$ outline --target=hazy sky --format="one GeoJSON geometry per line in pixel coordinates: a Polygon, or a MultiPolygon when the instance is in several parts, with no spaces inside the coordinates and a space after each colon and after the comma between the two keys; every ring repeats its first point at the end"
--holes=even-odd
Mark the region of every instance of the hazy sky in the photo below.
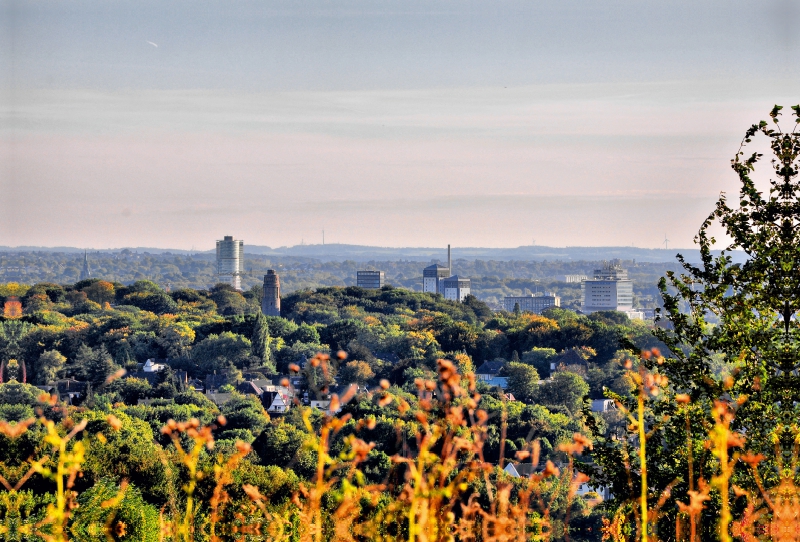
{"type": "Polygon", "coordinates": [[[738,190],[729,163],[747,126],[765,117],[774,103],[800,103],[800,0],[754,1],[411,1],[229,1],[219,2],[29,1],[0,0],[0,245],[64,245],[95,248],[138,246],[209,249],[221,235],[233,235],[249,244],[277,246],[320,242],[323,227],[328,242],[399,246],[436,246],[596,245],[658,246],[667,234],[673,247],[687,247],[720,191],[738,190]]]}

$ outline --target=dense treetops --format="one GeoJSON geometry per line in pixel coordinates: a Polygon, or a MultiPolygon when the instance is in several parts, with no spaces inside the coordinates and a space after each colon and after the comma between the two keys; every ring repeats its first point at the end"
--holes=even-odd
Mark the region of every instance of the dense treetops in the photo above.
{"type": "MultiPolygon", "coordinates": [[[[0,359],[6,360],[0,392],[0,418],[18,421],[34,415],[40,390],[35,388],[71,378],[88,386],[71,401],[85,419],[103,420],[111,408],[124,427],[87,466],[86,484],[106,478],[127,479],[140,490],[144,502],[159,506],[165,500],[159,480],[166,476],[154,450],[169,450],[170,440],[159,435],[166,421],[196,419],[208,424],[222,413],[228,423],[217,431],[218,446],[232,446],[237,439],[254,445],[244,468],[262,484],[262,490],[287,493],[294,476],[306,477],[314,470],[300,449],[309,432],[293,409],[285,416],[268,415],[257,396],[234,393],[230,401],[218,406],[201,393],[190,391],[182,377],[204,381],[209,374],[225,375],[229,384],[223,391],[229,391],[244,378],[272,378],[277,385],[293,364],[301,364],[318,353],[348,352],[348,358],[323,376],[306,369],[304,385],[316,393],[322,387],[355,383],[368,390],[387,380],[391,392],[417,409],[417,380],[434,378],[437,358],[450,358],[465,375],[489,359],[507,361],[499,375],[507,379],[511,402],[496,388],[483,387],[483,406],[493,416],[485,451],[490,461],[500,461],[500,410],[507,409],[504,456],[509,457],[533,438],[541,440],[545,455],[555,457],[557,445],[583,427],[584,399],[602,397],[604,385],[626,394],[626,386],[619,363],[621,338],[644,347],[655,342],[647,326],[612,313],[582,316],[557,308],[544,315],[496,313],[472,296],[460,304],[438,296],[389,287],[378,290],[332,287],[296,291],[282,299],[283,317],[264,317],[259,310],[259,299],[250,292],[241,293],[221,284],[209,290],[180,289],[167,292],[146,279],[128,285],[95,279],[69,285],[42,283],[28,287],[15,284],[0,285],[4,299],[18,298],[22,305],[22,317],[0,319],[0,359]],[[142,377],[141,366],[148,358],[166,366],[153,380],[142,377]],[[290,477],[267,482],[272,467],[289,468],[290,477]],[[551,365],[560,369],[550,381],[551,365]]],[[[368,471],[376,481],[389,472],[389,457],[397,451],[396,433],[401,414],[391,407],[382,407],[361,393],[343,408],[355,418],[376,417],[374,458],[368,471]]],[[[23,460],[22,451],[6,448],[5,465],[23,460]]]]}

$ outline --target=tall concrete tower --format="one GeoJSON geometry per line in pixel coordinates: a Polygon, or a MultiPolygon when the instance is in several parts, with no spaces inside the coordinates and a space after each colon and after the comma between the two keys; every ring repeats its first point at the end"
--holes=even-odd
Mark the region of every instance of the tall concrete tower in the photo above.
{"type": "Polygon", "coordinates": [[[241,290],[241,275],[243,271],[244,258],[243,245],[243,241],[239,240],[234,240],[232,236],[224,236],[224,239],[216,242],[217,273],[219,282],[230,284],[237,290],[241,290]]]}
{"type": "Polygon", "coordinates": [[[269,269],[264,277],[263,287],[262,308],[262,313],[267,316],[280,316],[280,286],[279,277],[274,270],[269,269]]]}

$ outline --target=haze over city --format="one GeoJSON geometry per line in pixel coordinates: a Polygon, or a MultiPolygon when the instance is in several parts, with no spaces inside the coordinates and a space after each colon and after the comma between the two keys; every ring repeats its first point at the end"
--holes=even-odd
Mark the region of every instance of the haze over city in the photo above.
{"type": "Polygon", "coordinates": [[[552,245],[663,247],[665,234],[673,247],[687,247],[720,191],[737,189],[729,165],[744,129],[778,103],[796,104],[800,81],[790,60],[799,51],[795,29],[800,16],[795,2],[536,2],[350,2],[345,6],[322,2],[161,3],[37,2],[2,2],[0,61],[0,225],[3,245],[110,247],[137,246],[209,250],[222,233],[232,233],[250,245],[290,245],[326,242],[389,246],[487,246],[552,245]]]}

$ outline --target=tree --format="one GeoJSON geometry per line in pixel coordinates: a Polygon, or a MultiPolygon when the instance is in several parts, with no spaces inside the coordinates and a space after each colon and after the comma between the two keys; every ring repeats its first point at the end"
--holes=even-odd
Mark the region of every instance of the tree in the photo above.
{"type": "Polygon", "coordinates": [[[570,372],[562,372],[555,373],[550,381],[539,387],[536,399],[538,402],[550,407],[561,406],[563,407],[574,416],[579,414],[583,406],[583,399],[589,392],[589,386],[581,376],[570,372]]]}
{"type": "Polygon", "coordinates": [[[540,375],[546,378],[550,377],[551,369],[551,363],[553,363],[558,356],[556,350],[552,348],[543,348],[535,347],[531,350],[523,353],[522,362],[532,366],[536,368],[540,375]]]}
{"type": "Polygon", "coordinates": [[[38,359],[35,367],[34,382],[37,384],[46,384],[56,380],[58,372],[63,368],[66,361],[66,357],[56,350],[49,350],[42,353],[38,359]]]}
{"type": "MultiPolygon", "coordinates": [[[[689,502],[687,475],[691,471],[728,490],[728,474],[736,488],[726,503],[718,492],[702,513],[707,517],[743,494],[776,494],[776,485],[787,483],[787,494],[797,494],[792,469],[783,470],[789,457],[795,456],[800,434],[796,421],[800,415],[800,365],[797,354],[800,347],[800,327],[797,319],[800,306],[800,188],[797,177],[800,170],[800,134],[795,127],[791,132],[783,131],[778,123],[781,107],[775,106],[770,114],[771,120],[750,126],[731,164],[740,184],[739,195],[731,206],[724,192],[694,238],[700,249],[700,264],[691,264],[678,253],[682,273],[669,271],[659,284],[664,306],[658,319],[669,321],[654,332],[670,349],[664,356],[641,356],[642,369],[665,376],[670,386],[649,402],[648,420],[664,420],[660,428],[651,430],[647,442],[647,485],[653,500],[668,487],[670,499],[657,504],[661,509],[674,511],[663,516],[663,526],[676,524],[675,502],[689,502]],[[732,461],[724,481],[719,483],[720,465],[711,454],[696,454],[691,468],[685,453],[675,454],[675,448],[703,450],[710,426],[719,435],[732,417],[732,435],[716,449],[718,455],[739,453],[741,447],[754,462],[732,461]],[[769,190],[760,191],[754,178],[763,154],[744,150],[756,136],[764,137],[773,155],[771,174],[758,180],[769,190]],[[717,242],[711,230],[721,224],[728,242],[716,256],[711,250],[717,242]],[[720,363],[736,366],[734,371],[720,370],[720,363]],[[734,251],[740,251],[744,261],[734,262],[734,251]],[[760,473],[758,484],[754,481],[753,468],[760,473]]],[[[620,465],[630,434],[616,440],[597,440],[594,455],[620,499],[630,496],[626,486],[631,470],[644,470],[638,465],[620,465]]],[[[715,539],[720,535],[715,524],[707,525],[697,539],[715,539]]],[[[772,513],[770,508],[752,511],[751,517],[772,513]]],[[[795,124],[800,123],[800,106],[794,106],[795,124]]],[[[636,408],[633,399],[627,407],[636,408]]]]}
{"type": "Polygon", "coordinates": [[[229,316],[246,314],[250,309],[246,299],[241,294],[228,284],[221,283],[216,285],[212,288],[210,297],[216,304],[218,308],[218,312],[223,315],[229,316]]]}
{"type": "Polygon", "coordinates": [[[376,376],[367,362],[354,360],[347,363],[338,370],[338,378],[339,382],[344,384],[355,383],[362,385],[366,384],[369,381],[376,376]]]}
{"type": "Polygon", "coordinates": [[[111,303],[115,298],[115,292],[114,285],[109,282],[100,280],[93,283],[83,289],[89,299],[101,305],[105,303],[111,303]]]}
{"type": "Polygon", "coordinates": [[[108,526],[111,530],[121,534],[121,540],[134,540],[142,542],[156,542],[160,539],[159,514],[156,507],[145,502],[139,489],[134,486],[127,486],[122,492],[116,481],[104,477],[86,491],[80,494],[78,501],[81,513],[76,515],[70,526],[70,531],[75,534],[77,539],[86,540],[96,539],[98,533],[108,526]]]}
{"type": "Polygon", "coordinates": [[[518,401],[529,403],[535,400],[537,391],[539,387],[539,376],[535,368],[529,365],[517,362],[510,362],[505,364],[502,370],[502,375],[508,377],[507,391],[514,395],[514,398],[518,401]]]}
{"type": "Polygon", "coordinates": [[[253,444],[253,448],[260,458],[263,465],[275,465],[281,467],[289,466],[295,457],[299,448],[309,438],[308,434],[287,423],[281,422],[268,426],[256,439],[253,444]]]}
{"type": "Polygon", "coordinates": [[[77,379],[86,381],[91,383],[95,388],[104,384],[108,377],[115,373],[119,368],[113,361],[105,346],[101,345],[100,349],[94,350],[89,347],[85,344],[81,344],[73,362],[66,370],[72,372],[77,379]]]}
{"type": "Polygon", "coordinates": [[[262,367],[267,367],[270,372],[274,372],[274,365],[271,358],[269,327],[265,315],[259,311],[255,319],[251,336],[252,357],[256,358],[262,367]]]}
{"type": "Polygon", "coordinates": [[[191,352],[192,357],[199,366],[202,374],[211,374],[215,371],[221,374],[236,369],[245,369],[251,367],[255,359],[251,356],[252,346],[250,340],[240,335],[229,332],[224,332],[218,335],[211,335],[194,346],[191,352]]]}
{"type": "Polygon", "coordinates": [[[124,403],[128,405],[136,405],[140,399],[148,398],[152,393],[152,388],[150,384],[147,380],[137,378],[130,377],[116,380],[110,387],[110,389],[119,393],[124,403]]]}

